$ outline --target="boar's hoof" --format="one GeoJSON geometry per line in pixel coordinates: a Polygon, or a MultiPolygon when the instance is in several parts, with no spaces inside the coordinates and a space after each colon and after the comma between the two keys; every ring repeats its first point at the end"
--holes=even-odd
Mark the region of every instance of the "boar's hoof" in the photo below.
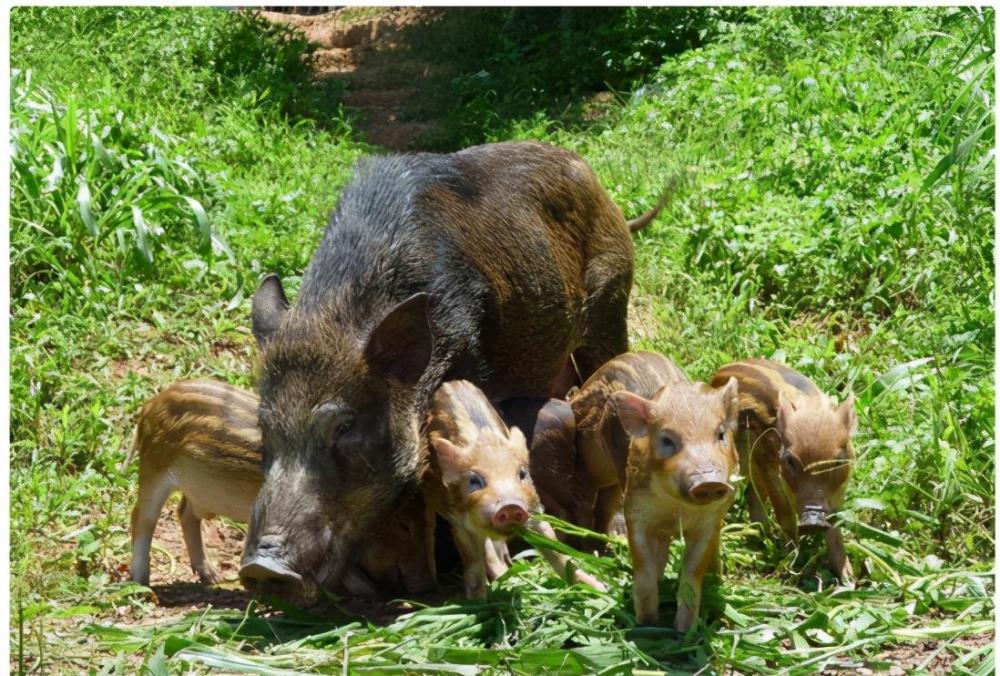
{"type": "Polygon", "coordinates": [[[689,495],[692,501],[699,504],[706,505],[723,499],[729,496],[733,490],[731,486],[725,482],[709,481],[704,481],[692,486],[689,490],[689,495]]]}
{"type": "Polygon", "coordinates": [[[524,525],[528,522],[530,515],[524,507],[516,504],[506,504],[495,512],[492,518],[492,525],[499,529],[505,529],[520,525],[524,525]]]}
{"type": "Polygon", "coordinates": [[[279,561],[267,556],[257,556],[248,560],[242,567],[239,574],[241,581],[248,590],[260,593],[274,594],[280,596],[291,596],[300,592],[302,585],[302,577],[279,561]]]}
{"type": "Polygon", "coordinates": [[[800,516],[798,527],[799,532],[805,534],[823,533],[831,527],[831,524],[827,521],[825,512],[821,511],[805,511],[800,516]]]}

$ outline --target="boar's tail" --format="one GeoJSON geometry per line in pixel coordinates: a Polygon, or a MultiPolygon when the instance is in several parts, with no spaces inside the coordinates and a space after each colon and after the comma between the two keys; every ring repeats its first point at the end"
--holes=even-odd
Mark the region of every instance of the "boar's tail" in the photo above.
{"type": "Polygon", "coordinates": [[[661,195],[656,205],[651,209],[640,216],[626,222],[631,233],[638,232],[644,228],[660,213],[667,203],[672,192],[672,189],[668,187],[661,195]]]}

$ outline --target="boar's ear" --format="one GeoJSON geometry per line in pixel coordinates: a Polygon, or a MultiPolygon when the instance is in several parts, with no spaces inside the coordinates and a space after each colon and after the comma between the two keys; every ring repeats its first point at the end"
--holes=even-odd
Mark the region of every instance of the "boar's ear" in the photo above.
{"type": "Polygon", "coordinates": [[[726,416],[729,423],[735,428],[736,423],[739,413],[739,399],[738,382],[735,377],[731,377],[722,389],[720,393],[723,406],[726,412],[726,416]]]}
{"type": "Polygon", "coordinates": [[[395,306],[371,332],[364,350],[365,360],[372,369],[406,384],[415,384],[426,368],[430,359],[433,343],[428,314],[428,293],[418,293],[395,306]]]}
{"type": "Polygon", "coordinates": [[[616,406],[619,419],[626,432],[633,437],[641,437],[647,435],[651,412],[651,402],[634,394],[624,391],[612,393],[612,400],[616,406]]]}
{"type": "Polygon", "coordinates": [[[431,443],[434,448],[437,463],[444,477],[448,477],[460,472],[466,467],[465,456],[463,449],[443,437],[436,437],[431,440],[431,443]]]}
{"type": "Polygon", "coordinates": [[[836,411],[843,424],[848,429],[850,437],[854,435],[857,429],[857,417],[855,407],[855,398],[852,392],[840,405],[836,411]]]}
{"type": "Polygon", "coordinates": [[[269,274],[261,282],[252,299],[252,330],[259,347],[263,348],[278,328],[285,313],[290,307],[278,274],[269,274]]]}

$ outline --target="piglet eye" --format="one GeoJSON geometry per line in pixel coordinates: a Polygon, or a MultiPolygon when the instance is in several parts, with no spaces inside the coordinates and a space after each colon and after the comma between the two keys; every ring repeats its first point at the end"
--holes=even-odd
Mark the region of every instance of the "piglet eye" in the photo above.
{"type": "Polygon", "coordinates": [[[795,461],[791,453],[785,452],[782,455],[782,460],[785,466],[790,472],[795,473],[797,469],[795,461]]]}
{"type": "Polygon", "coordinates": [[[666,435],[659,435],[657,442],[657,455],[662,459],[666,459],[671,457],[677,453],[677,446],[674,440],[670,437],[666,435]]]}
{"type": "Polygon", "coordinates": [[[469,492],[473,492],[481,490],[485,488],[486,482],[484,478],[475,472],[470,472],[468,476],[468,488],[469,492]]]}
{"type": "Polygon", "coordinates": [[[528,472],[526,468],[522,466],[519,470],[519,474],[518,474],[520,482],[521,481],[525,481],[528,477],[528,472]]]}
{"type": "Polygon", "coordinates": [[[721,427],[718,432],[718,440],[723,443],[726,439],[726,429],[725,427],[721,427]]]}

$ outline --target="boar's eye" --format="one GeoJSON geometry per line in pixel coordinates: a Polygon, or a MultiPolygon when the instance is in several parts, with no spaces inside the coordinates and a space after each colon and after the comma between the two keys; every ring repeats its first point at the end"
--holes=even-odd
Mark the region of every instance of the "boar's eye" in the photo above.
{"type": "Polygon", "coordinates": [[[727,427],[723,426],[718,429],[718,442],[724,442],[726,439],[727,427]]]}
{"type": "Polygon", "coordinates": [[[258,410],[258,425],[262,432],[270,428],[273,415],[270,409],[262,406],[258,410]]]}
{"type": "Polygon", "coordinates": [[[349,418],[345,418],[336,425],[335,432],[335,436],[338,437],[343,435],[350,431],[353,427],[354,421],[349,418]]]}
{"type": "Polygon", "coordinates": [[[486,481],[482,476],[474,472],[470,472],[467,477],[468,485],[468,491],[471,492],[482,490],[486,487],[486,481]]]}
{"type": "Polygon", "coordinates": [[[656,452],[658,457],[662,459],[666,459],[675,455],[678,451],[676,442],[669,436],[665,434],[658,435],[656,452]]]}
{"type": "Polygon", "coordinates": [[[519,472],[518,476],[520,481],[524,481],[527,480],[528,476],[528,472],[526,468],[522,466],[519,470],[519,472]]]}

